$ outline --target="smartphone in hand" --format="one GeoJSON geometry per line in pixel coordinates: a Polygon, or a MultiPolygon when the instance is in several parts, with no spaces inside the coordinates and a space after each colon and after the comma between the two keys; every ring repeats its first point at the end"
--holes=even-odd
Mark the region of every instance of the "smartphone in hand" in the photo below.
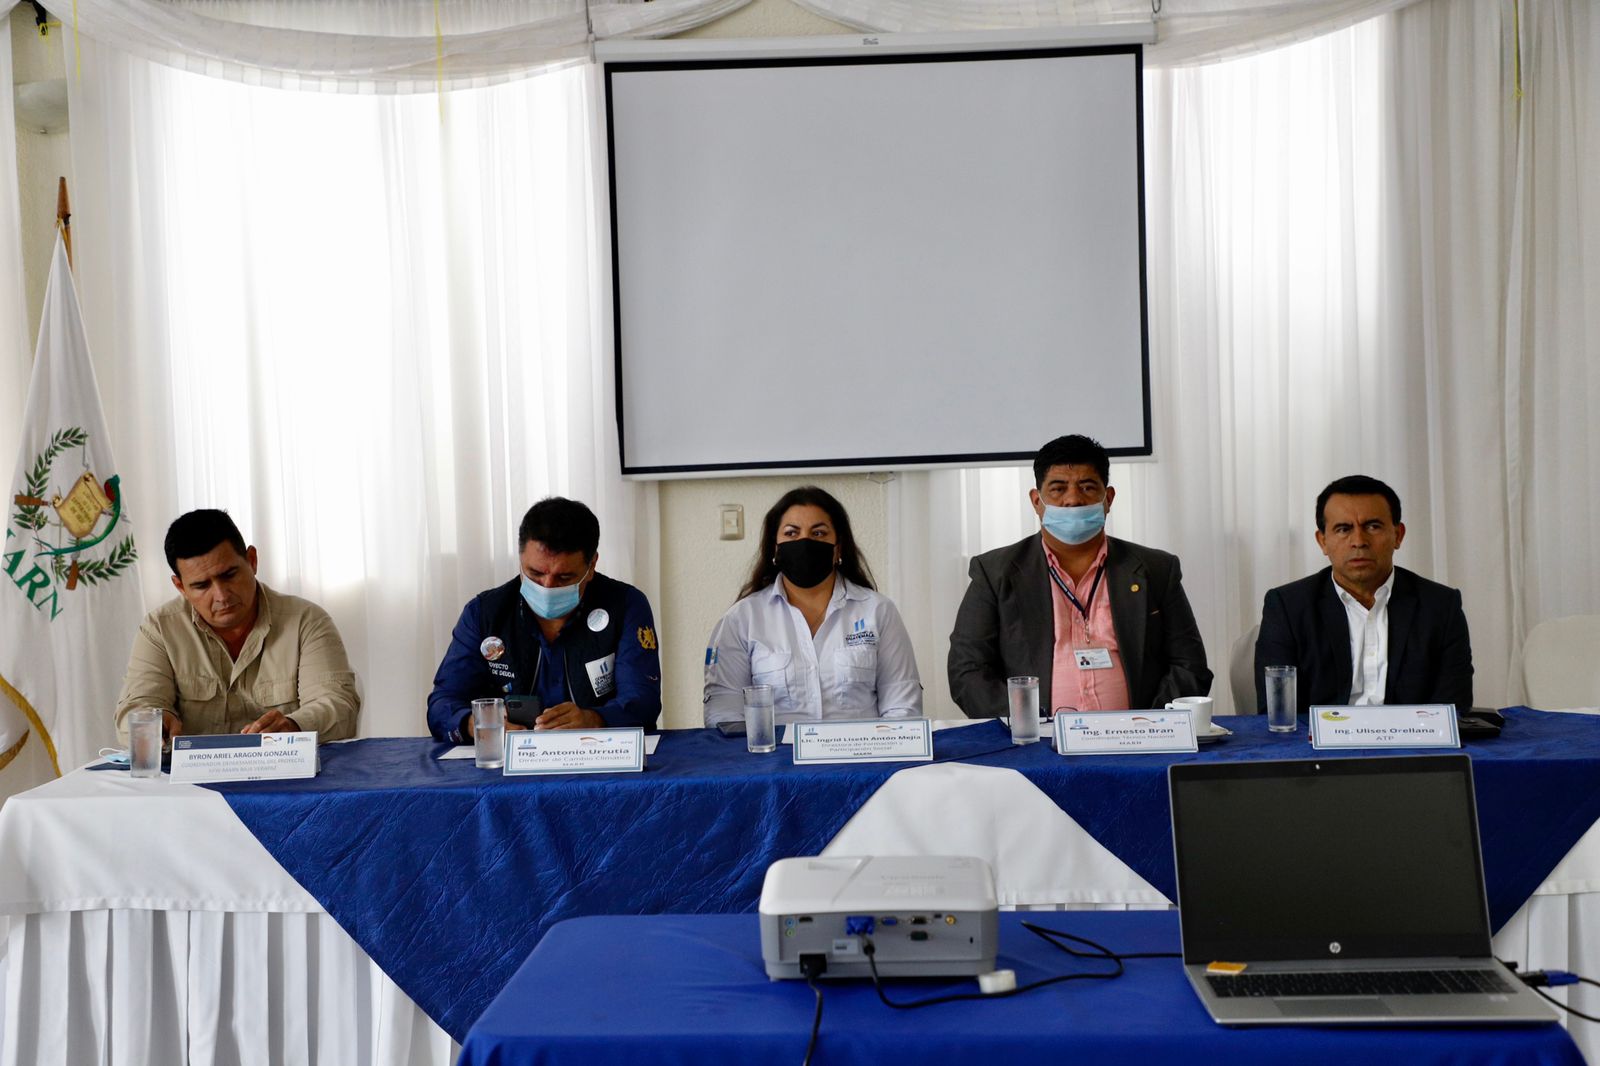
{"type": "Polygon", "coordinates": [[[508,696],[505,699],[508,722],[530,729],[535,728],[535,722],[543,711],[542,702],[539,698],[530,695],[520,696],[508,696]]]}

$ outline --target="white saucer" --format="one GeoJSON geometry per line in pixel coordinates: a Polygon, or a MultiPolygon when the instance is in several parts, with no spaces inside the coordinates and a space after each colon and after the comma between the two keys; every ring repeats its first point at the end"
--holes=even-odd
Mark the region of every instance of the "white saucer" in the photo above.
{"type": "Polygon", "coordinates": [[[1200,734],[1196,737],[1197,743],[1205,743],[1214,741],[1234,735],[1232,731],[1213,722],[1208,733],[1200,734]]]}

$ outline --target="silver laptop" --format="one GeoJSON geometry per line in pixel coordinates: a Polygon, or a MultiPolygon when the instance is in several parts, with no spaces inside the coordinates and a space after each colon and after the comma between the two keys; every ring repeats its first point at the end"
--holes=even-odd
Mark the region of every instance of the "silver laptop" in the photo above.
{"type": "Polygon", "coordinates": [[[1556,1021],[1555,1010],[1492,958],[1470,758],[1454,755],[1182,764],[1170,767],[1169,779],[1184,965],[1190,982],[1214,1019],[1224,1025],[1299,1024],[1494,1024],[1556,1021]]]}

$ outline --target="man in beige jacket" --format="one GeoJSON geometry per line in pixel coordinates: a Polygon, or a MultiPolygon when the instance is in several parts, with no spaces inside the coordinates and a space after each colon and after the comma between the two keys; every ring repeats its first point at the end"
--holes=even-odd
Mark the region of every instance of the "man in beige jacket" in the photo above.
{"type": "Polygon", "coordinates": [[[188,512],[173,522],[166,535],[165,552],[180,598],[148,614],[137,634],[115,715],[119,734],[126,743],[125,715],[135,707],[163,708],[167,735],[317,731],[320,742],[354,737],[360,700],[342,641],[327,611],[304,599],[274,592],[256,579],[257,555],[225,511],[207,509],[188,512]]]}

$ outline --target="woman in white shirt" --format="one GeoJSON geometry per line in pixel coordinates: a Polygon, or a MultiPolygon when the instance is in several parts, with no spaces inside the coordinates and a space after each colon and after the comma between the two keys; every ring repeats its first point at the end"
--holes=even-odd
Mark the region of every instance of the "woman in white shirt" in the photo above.
{"type": "Polygon", "coordinates": [[[922,714],[922,691],[909,637],[894,605],[876,591],[865,561],[860,557],[844,507],[825,490],[807,485],[784,494],[764,517],[758,560],[739,598],[714,627],[705,656],[704,714],[706,726],[743,719],[743,687],[769,684],[774,690],[776,721],[915,716],[922,714]]]}

